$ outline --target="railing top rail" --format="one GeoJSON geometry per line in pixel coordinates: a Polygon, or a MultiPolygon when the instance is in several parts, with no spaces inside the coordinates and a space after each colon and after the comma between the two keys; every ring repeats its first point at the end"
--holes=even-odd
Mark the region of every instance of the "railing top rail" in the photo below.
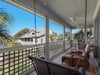
{"type": "MultiPolygon", "coordinates": [[[[0,49],[0,53],[8,52],[12,51],[16,51],[24,49],[35,48],[37,46],[35,45],[23,45],[25,46],[20,46],[16,47],[6,48],[0,49]]],[[[51,42],[48,44],[52,45],[50,44],[55,44],[59,42],[61,42],[63,41],[59,41],[57,42],[51,42]]],[[[41,44],[37,44],[38,48],[40,46],[45,46],[45,43],[41,44]]]]}
{"type": "MultiPolygon", "coordinates": [[[[0,53],[2,53],[12,51],[16,51],[24,49],[32,48],[36,47],[36,45],[23,45],[25,46],[20,46],[16,47],[6,48],[0,49],[0,53]]],[[[38,44],[37,46],[41,46],[45,44],[38,44]]]]}

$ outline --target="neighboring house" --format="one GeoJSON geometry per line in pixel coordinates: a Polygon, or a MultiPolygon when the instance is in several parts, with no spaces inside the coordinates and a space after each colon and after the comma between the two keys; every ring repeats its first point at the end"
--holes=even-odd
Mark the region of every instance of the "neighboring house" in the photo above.
{"type": "MultiPolygon", "coordinates": [[[[23,45],[29,45],[36,44],[35,41],[35,36],[36,38],[37,44],[41,44],[46,42],[45,39],[46,35],[45,37],[45,29],[40,29],[42,30],[38,30],[37,29],[36,34],[34,30],[32,30],[29,32],[25,34],[18,38],[20,39],[16,40],[16,42],[21,43],[23,45]]],[[[52,34],[52,32],[53,31],[49,30],[50,34],[52,34]]]]}

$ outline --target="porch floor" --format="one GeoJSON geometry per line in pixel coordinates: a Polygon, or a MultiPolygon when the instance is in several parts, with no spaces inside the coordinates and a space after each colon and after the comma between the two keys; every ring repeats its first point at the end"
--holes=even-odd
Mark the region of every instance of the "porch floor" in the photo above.
{"type": "MultiPolygon", "coordinates": [[[[97,70],[96,63],[95,65],[96,62],[94,58],[92,58],[88,61],[90,61],[90,66],[86,72],[86,75],[99,75],[98,71],[97,70]]],[[[72,50],[68,50],[68,51],[59,55],[59,56],[53,59],[52,62],[56,63],[57,64],[62,64],[61,60],[62,56],[66,55],[66,53],[72,50]]],[[[34,71],[29,74],[26,75],[37,75],[35,71],[34,71]]],[[[90,52],[90,55],[93,55],[93,52],[90,52]]],[[[65,66],[67,66],[66,64],[65,66]]]]}

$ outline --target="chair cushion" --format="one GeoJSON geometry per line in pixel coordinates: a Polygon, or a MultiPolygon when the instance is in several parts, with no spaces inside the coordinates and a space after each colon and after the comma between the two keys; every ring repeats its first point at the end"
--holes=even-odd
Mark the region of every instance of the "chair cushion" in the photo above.
{"type": "Polygon", "coordinates": [[[69,64],[71,66],[75,66],[88,68],[89,66],[89,62],[86,58],[85,60],[83,56],[71,55],[73,56],[69,55],[71,56],[65,55],[67,56],[62,56],[62,62],[65,63],[69,64]]]}
{"type": "Polygon", "coordinates": [[[87,44],[85,48],[85,52],[87,52],[89,47],[89,44],[87,44]]]}

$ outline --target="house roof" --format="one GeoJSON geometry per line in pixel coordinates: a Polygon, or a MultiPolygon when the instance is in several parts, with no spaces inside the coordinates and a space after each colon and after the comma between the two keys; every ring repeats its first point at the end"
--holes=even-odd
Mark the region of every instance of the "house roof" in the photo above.
{"type": "Polygon", "coordinates": [[[45,30],[43,29],[39,30],[38,31],[37,29],[36,34],[34,30],[29,31],[29,32],[21,36],[20,38],[36,38],[34,37],[39,38],[45,36],[45,30]]]}

